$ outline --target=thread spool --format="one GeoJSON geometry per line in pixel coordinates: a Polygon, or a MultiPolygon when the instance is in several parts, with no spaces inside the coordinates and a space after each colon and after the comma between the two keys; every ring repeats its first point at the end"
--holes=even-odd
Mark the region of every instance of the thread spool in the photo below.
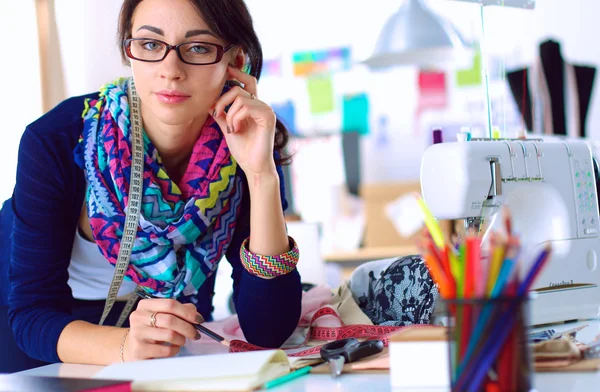
{"type": "Polygon", "coordinates": [[[434,129],[433,132],[433,144],[438,144],[443,142],[442,131],[441,129],[434,129]]]}

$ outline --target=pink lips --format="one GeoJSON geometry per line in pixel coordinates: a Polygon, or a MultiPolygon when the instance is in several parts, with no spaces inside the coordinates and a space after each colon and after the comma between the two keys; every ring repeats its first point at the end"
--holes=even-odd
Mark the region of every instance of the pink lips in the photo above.
{"type": "Polygon", "coordinates": [[[162,90],[155,93],[159,101],[169,104],[175,104],[183,102],[189,99],[190,95],[184,93],[176,90],[162,90]]]}

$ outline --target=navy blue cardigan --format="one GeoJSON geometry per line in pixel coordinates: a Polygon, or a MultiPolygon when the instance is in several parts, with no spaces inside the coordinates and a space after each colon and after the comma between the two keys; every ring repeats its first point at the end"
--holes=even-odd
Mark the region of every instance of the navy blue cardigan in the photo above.
{"type": "MultiPolygon", "coordinates": [[[[85,98],[98,98],[96,93],[85,96],[70,98],[27,127],[20,142],[16,184],[12,198],[4,204],[0,217],[0,304],[8,302],[9,307],[8,316],[17,344],[29,356],[47,362],[58,362],[57,347],[58,338],[65,326],[75,320],[84,320],[98,324],[105,301],[86,301],[74,299],[67,283],[71,251],[81,209],[84,201],[85,182],[83,170],[74,162],[73,152],[82,130],[82,114],[85,98]],[[4,283],[8,277],[11,286],[4,283]]],[[[250,234],[249,216],[250,202],[245,179],[242,212],[226,257],[232,266],[234,302],[245,337],[249,342],[266,347],[278,347],[291,335],[299,320],[301,307],[301,287],[298,271],[270,280],[261,279],[250,274],[241,265],[239,254],[242,241],[250,234]]],[[[214,274],[199,288],[197,309],[207,320],[211,320],[214,274]]],[[[122,303],[111,310],[110,322],[115,322],[122,307],[122,303]]],[[[286,208],[282,170],[278,167],[280,177],[283,208],[286,208]]]]}

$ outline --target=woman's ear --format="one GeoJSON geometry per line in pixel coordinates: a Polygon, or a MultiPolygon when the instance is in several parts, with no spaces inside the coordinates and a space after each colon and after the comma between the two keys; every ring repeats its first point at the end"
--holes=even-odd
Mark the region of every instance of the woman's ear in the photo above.
{"type": "Polygon", "coordinates": [[[235,68],[242,70],[245,64],[245,57],[246,57],[244,52],[241,48],[237,50],[235,57],[231,60],[230,64],[235,68]]]}

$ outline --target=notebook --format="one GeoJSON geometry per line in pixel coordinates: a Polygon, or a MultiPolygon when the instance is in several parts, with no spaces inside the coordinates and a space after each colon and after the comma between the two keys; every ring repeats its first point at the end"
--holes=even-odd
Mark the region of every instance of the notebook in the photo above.
{"type": "Polygon", "coordinates": [[[0,392],[38,392],[42,391],[47,392],[131,392],[131,382],[126,380],[101,380],[55,377],[44,377],[9,374],[7,375],[0,375],[0,392]]]}
{"type": "Polygon", "coordinates": [[[283,350],[265,350],[231,354],[201,355],[148,360],[114,364],[106,367],[93,377],[102,379],[133,380],[132,391],[248,391],[258,388],[266,382],[291,372],[291,363],[283,350]]]}

